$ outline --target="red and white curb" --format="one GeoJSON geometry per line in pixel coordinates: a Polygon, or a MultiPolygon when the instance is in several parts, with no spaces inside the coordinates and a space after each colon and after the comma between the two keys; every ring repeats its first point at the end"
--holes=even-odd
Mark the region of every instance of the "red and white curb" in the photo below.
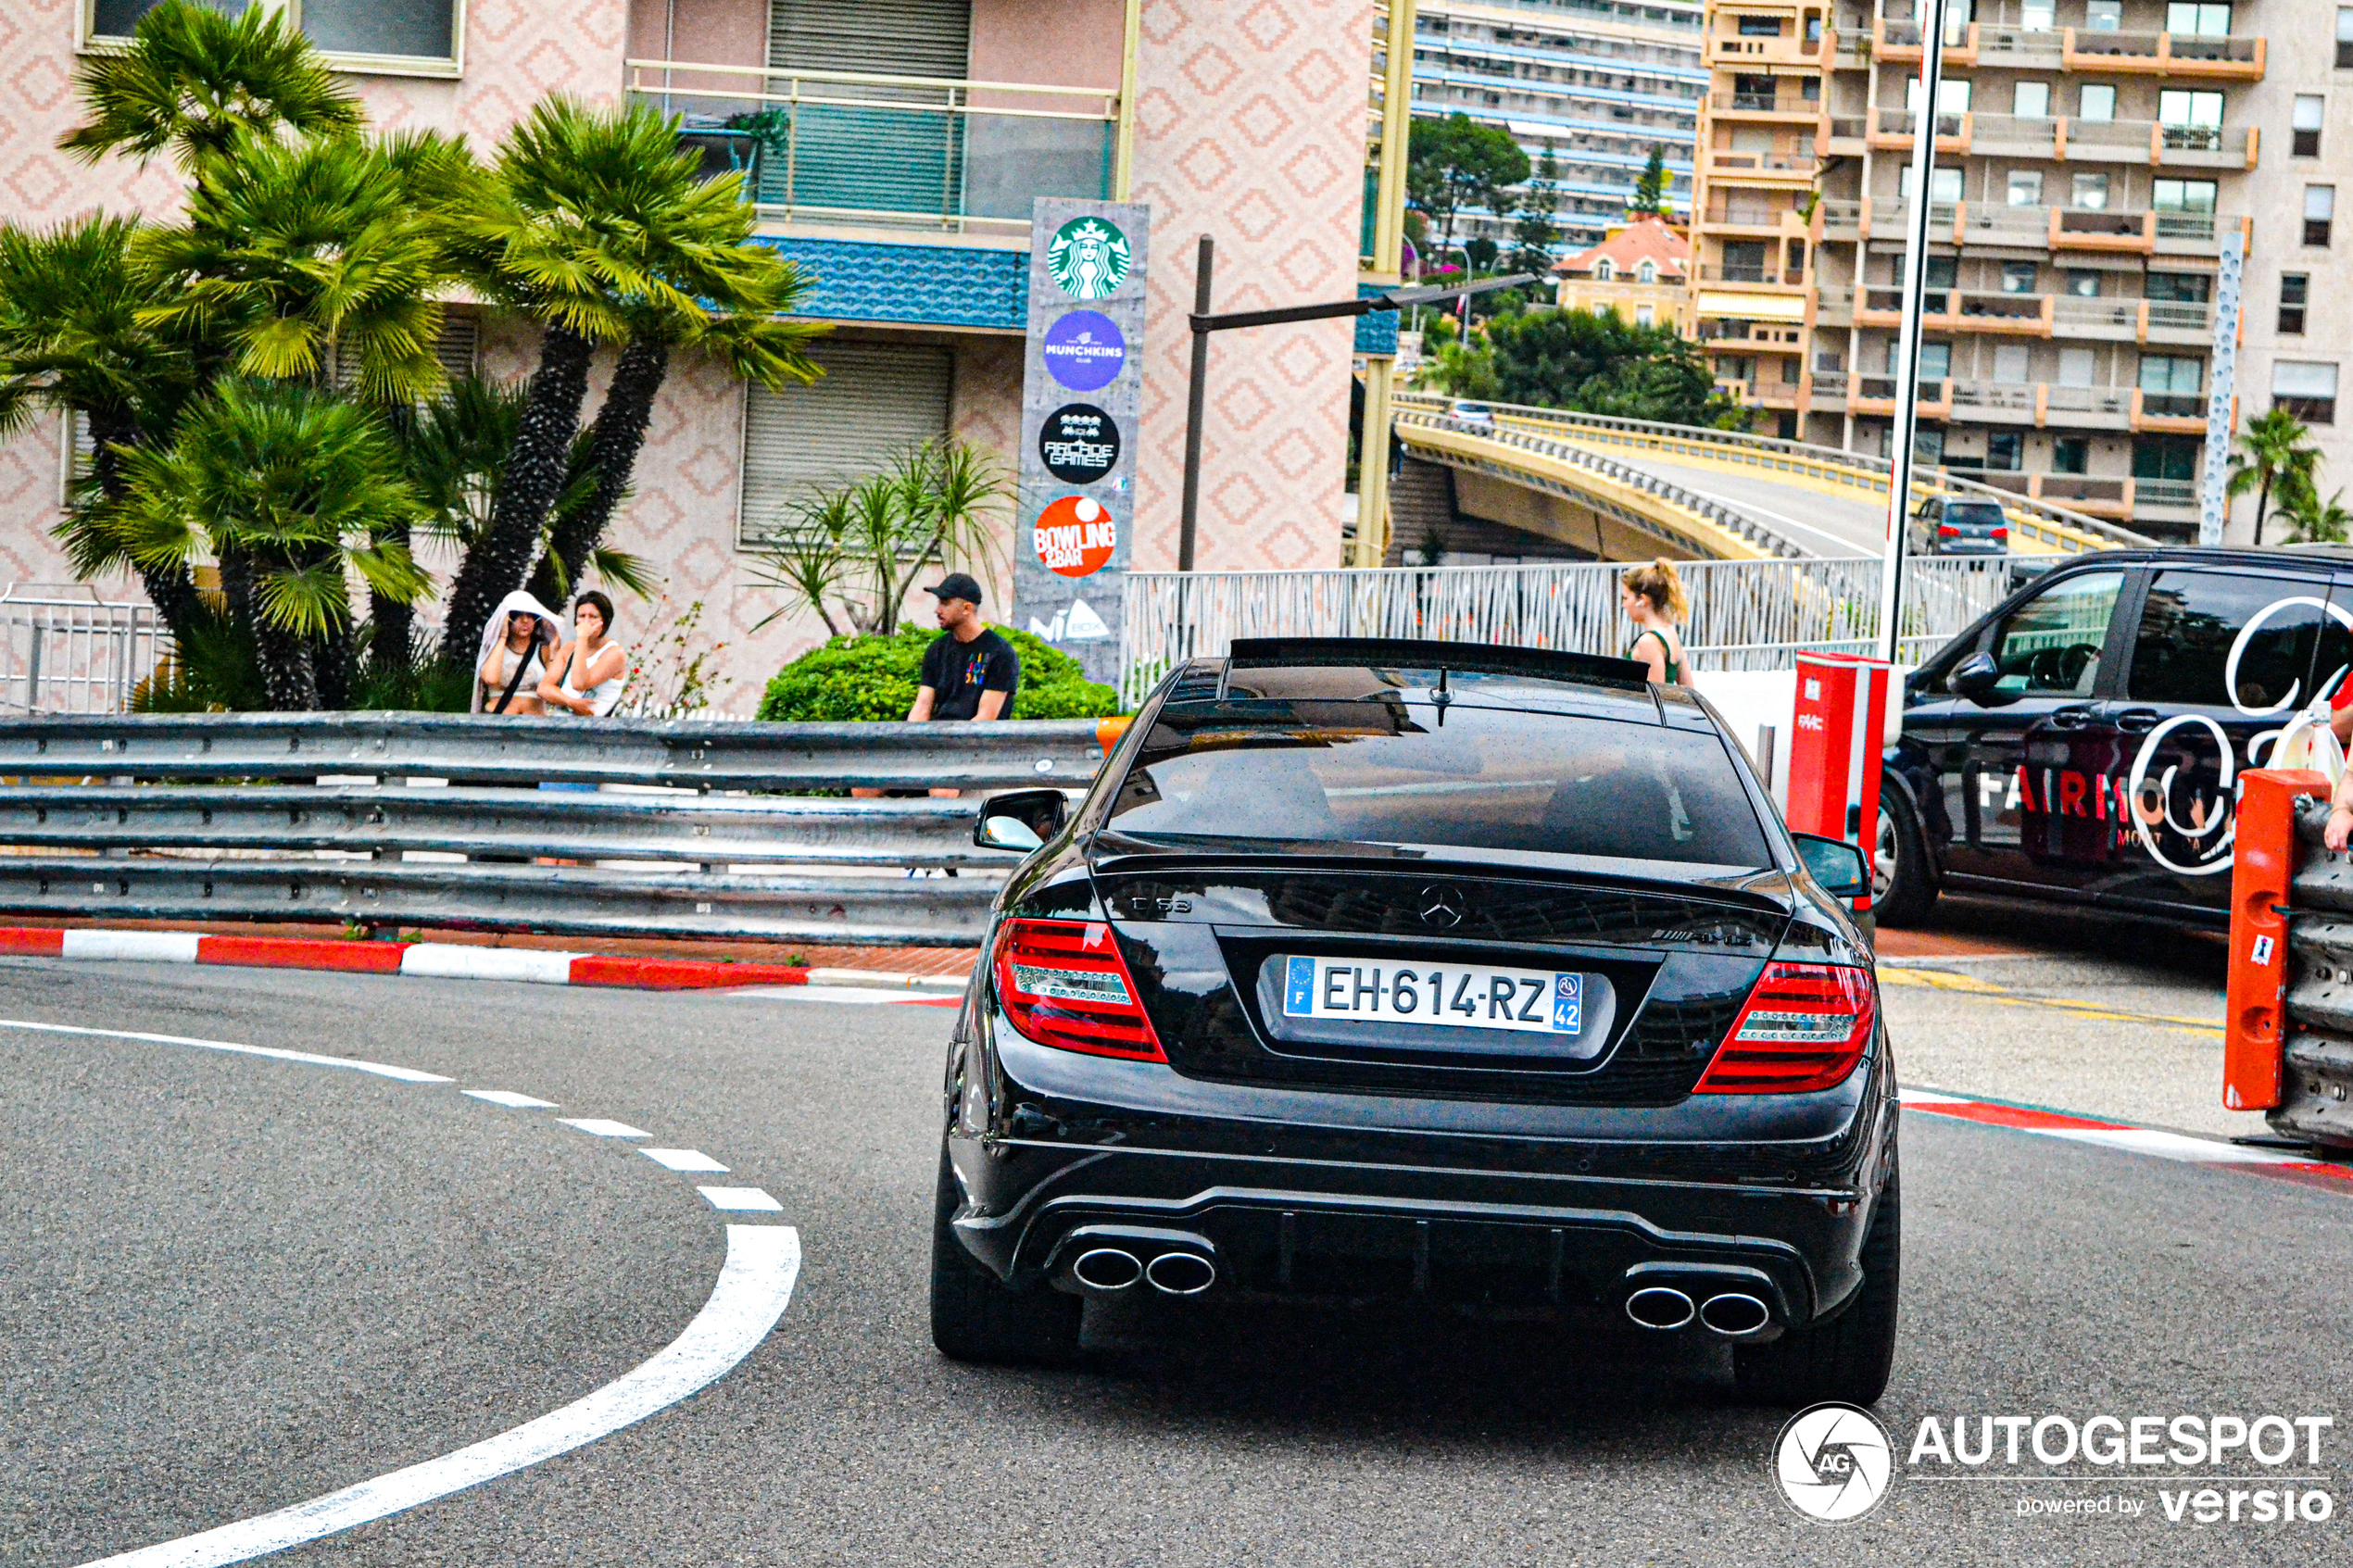
{"type": "Polygon", "coordinates": [[[294,969],[576,985],[661,989],[808,988],[812,999],[834,999],[818,992],[849,992],[862,1000],[929,1000],[964,986],[961,978],[758,963],[636,957],[424,942],[361,941],[210,935],[179,932],[0,927],[0,955],[294,969]]]}
{"type": "Polygon", "coordinates": [[[1908,1110],[1996,1126],[2187,1163],[2244,1168],[2262,1174],[2300,1178],[2318,1178],[2353,1187],[2353,1165],[2307,1159],[2295,1154],[2100,1119],[1957,1096],[1906,1085],[1899,1091],[1902,1104],[1908,1110]]]}

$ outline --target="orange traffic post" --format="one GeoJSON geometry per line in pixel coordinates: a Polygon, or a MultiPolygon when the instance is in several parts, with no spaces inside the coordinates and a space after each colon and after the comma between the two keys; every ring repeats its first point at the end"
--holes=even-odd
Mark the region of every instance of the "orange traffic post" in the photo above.
{"type": "Polygon", "coordinates": [[[2257,770],[2242,774],[2234,833],[2225,1031],[2223,1105],[2232,1110],[2269,1110],[2280,1105],[2284,1042],[2284,997],[2288,938],[2285,909],[2297,863],[2294,820],[2302,798],[2330,794],[2331,782],[2320,772],[2301,770],[2257,770]]]}

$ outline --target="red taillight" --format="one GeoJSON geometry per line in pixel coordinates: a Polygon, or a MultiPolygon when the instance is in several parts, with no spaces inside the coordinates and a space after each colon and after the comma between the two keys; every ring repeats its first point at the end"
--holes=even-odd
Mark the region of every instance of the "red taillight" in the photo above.
{"type": "Polygon", "coordinates": [[[1013,918],[1000,927],[994,954],[994,977],[999,1002],[1023,1035],[1045,1045],[1091,1054],[1163,1062],[1166,1060],[1106,923],[1013,918]]]}
{"type": "Polygon", "coordinates": [[[1962,533],[1959,527],[1950,523],[1941,523],[1937,531],[1939,537],[1957,537],[1962,533]]]}
{"type": "Polygon", "coordinates": [[[1997,540],[2007,540],[2009,532],[2007,525],[1996,525],[1991,532],[1991,538],[1997,540]]]}
{"type": "Polygon", "coordinates": [[[1793,1093],[1829,1088],[1843,1081],[1855,1069],[1869,1038],[1875,1018],[1876,994],[1874,980],[1862,969],[1817,963],[1775,962],[1768,965],[1696,1087],[1698,1093],[1793,1093]]]}

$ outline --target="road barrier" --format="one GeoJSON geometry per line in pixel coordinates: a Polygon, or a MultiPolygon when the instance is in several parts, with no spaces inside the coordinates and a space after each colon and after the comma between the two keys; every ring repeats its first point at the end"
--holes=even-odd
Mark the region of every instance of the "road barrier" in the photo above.
{"type": "Polygon", "coordinates": [[[639,721],[597,721],[420,714],[221,714],[189,716],[73,716],[0,721],[0,911],[110,919],[233,920],[808,942],[973,945],[1014,857],[971,846],[978,798],[852,798],[808,792],[874,788],[1085,786],[1115,730],[1088,721],[969,724],[760,724],[639,721]]]}
{"type": "Polygon", "coordinates": [[[2233,877],[2223,1101],[2230,1110],[2263,1110],[2271,1127],[2284,1137],[2353,1148],[2353,853],[2329,851],[2322,841],[2331,784],[2323,774],[2305,771],[2257,770],[2242,775],[2233,877]]]}

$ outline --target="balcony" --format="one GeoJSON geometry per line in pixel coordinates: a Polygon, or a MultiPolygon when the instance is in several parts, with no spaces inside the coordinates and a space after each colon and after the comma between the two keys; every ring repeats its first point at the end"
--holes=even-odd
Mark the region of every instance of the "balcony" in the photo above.
{"type": "Polygon", "coordinates": [[[1700,322],[1697,337],[1705,347],[1721,350],[1739,349],[1762,353],[1798,354],[1803,351],[1805,332],[1800,325],[1731,320],[1710,320],[1700,322]]]}
{"type": "Polygon", "coordinates": [[[1119,108],[1116,89],[816,71],[631,59],[629,93],[685,116],[682,145],[700,149],[710,173],[742,172],[747,194],[766,219],[826,226],[909,227],[949,232],[1026,232],[1035,197],[1103,199],[1111,194],[1119,108]]]}
{"type": "MultiPolygon", "coordinates": [[[[1705,227],[1755,233],[1784,233],[1802,237],[1811,232],[1808,222],[1794,207],[1772,207],[1761,201],[1719,201],[1711,204],[1700,220],[1705,227]]],[[[1757,191],[1743,194],[1764,197],[1771,193],[1757,191]]]]}
{"type": "Polygon", "coordinates": [[[1835,31],[1826,30],[1818,39],[1809,41],[1793,31],[1789,35],[1771,37],[1741,36],[1736,33],[1712,33],[1706,40],[1706,61],[1730,67],[1777,65],[1827,69],[1837,49],[1835,31]]]}
{"type": "Polygon", "coordinates": [[[2105,75],[2135,74],[2189,79],[2252,81],[2262,78],[2265,70],[2265,41],[2260,38],[2066,30],[2060,31],[2062,68],[2070,72],[2093,72],[2105,75]]]}
{"type": "Polygon", "coordinates": [[[1754,176],[1809,182],[1819,160],[1811,146],[1793,149],[1759,152],[1718,148],[1703,150],[1709,176],[1754,176]]]}
{"type": "MultiPolygon", "coordinates": [[[[2053,320],[2053,296],[1931,288],[1923,293],[1923,324],[1933,330],[2049,337],[2053,320]]],[[[1857,325],[1898,327],[1901,320],[1902,289],[1895,286],[1866,286],[1856,318],[1857,325]]]]}
{"type": "Polygon", "coordinates": [[[2121,432],[2131,429],[2134,389],[2066,386],[2045,382],[2025,383],[1956,381],[1951,404],[1953,419],[2041,428],[2051,425],[2121,432]]]}
{"type": "MultiPolygon", "coordinates": [[[[1847,377],[1847,408],[1856,413],[1892,415],[1896,408],[1896,377],[1876,376],[1856,373],[1847,377]]],[[[1952,406],[1953,383],[1948,380],[1923,379],[1919,383],[1915,407],[1919,415],[1939,419],[1949,417],[1952,406]]]]}
{"type": "MultiPolygon", "coordinates": [[[[1932,331],[2200,347],[2211,340],[2212,307],[2202,302],[2006,293],[1930,288],[1923,293],[1923,324],[1932,331]]],[[[1895,285],[1867,286],[1853,324],[1892,328],[1901,324],[1902,290],[1895,285]]],[[[1835,303],[1826,289],[1819,307],[1824,318],[1846,301],[1846,290],[1835,303]]]]}
{"type": "MultiPolygon", "coordinates": [[[[1923,52],[1923,29],[1916,15],[1879,17],[1873,28],[1874,57],[1891,63],[1919,63],[1923,52]]],[[[1975,27],[1948,21],[1943,56],[1945,69],[1967,69],[1977,66],[1975,27]]],[[[1911,8],[1890,6],[1891,12],[1911,8]]]]}
{"type": "MultiPolygon", "coordinates": [[[[1937,117],[1937,144],[1940,152],[2082,162],[2123,162],[2171,168],[2250,169],[2256,164],[2259,132],[2251,127],[2211,127],[2131,121],[1942,112],[1937,117]]],[[[1908,109],[1881,108],[1864,126],[1864,141],[1870,148],[1908,151],[1913,142],[1915,115],[1908,109]]],[[[1833,117],[1828,127],[1828,144],[1840,142],[1843,120],[1833,117]]]]}
{"type": "Polygon", "coordinates": [[[1779,94],[1736,92],[1713,94],[1707,100],[1710,114],[1718,119],[1729,118],[1812,121],[1820,116],[1819,99],[1809,99],[1797,93],[1779,94]]]}
{"type": "Polygon", "coordinates": [[[1805,287],[1806,274],[1803,268],[1777,268],[1768,264],[1753,265],[1742,263],[1703,263],[1696,270],[1698,280],[1709,282],[1769,286],[1774,289],[1805,287]]]}

